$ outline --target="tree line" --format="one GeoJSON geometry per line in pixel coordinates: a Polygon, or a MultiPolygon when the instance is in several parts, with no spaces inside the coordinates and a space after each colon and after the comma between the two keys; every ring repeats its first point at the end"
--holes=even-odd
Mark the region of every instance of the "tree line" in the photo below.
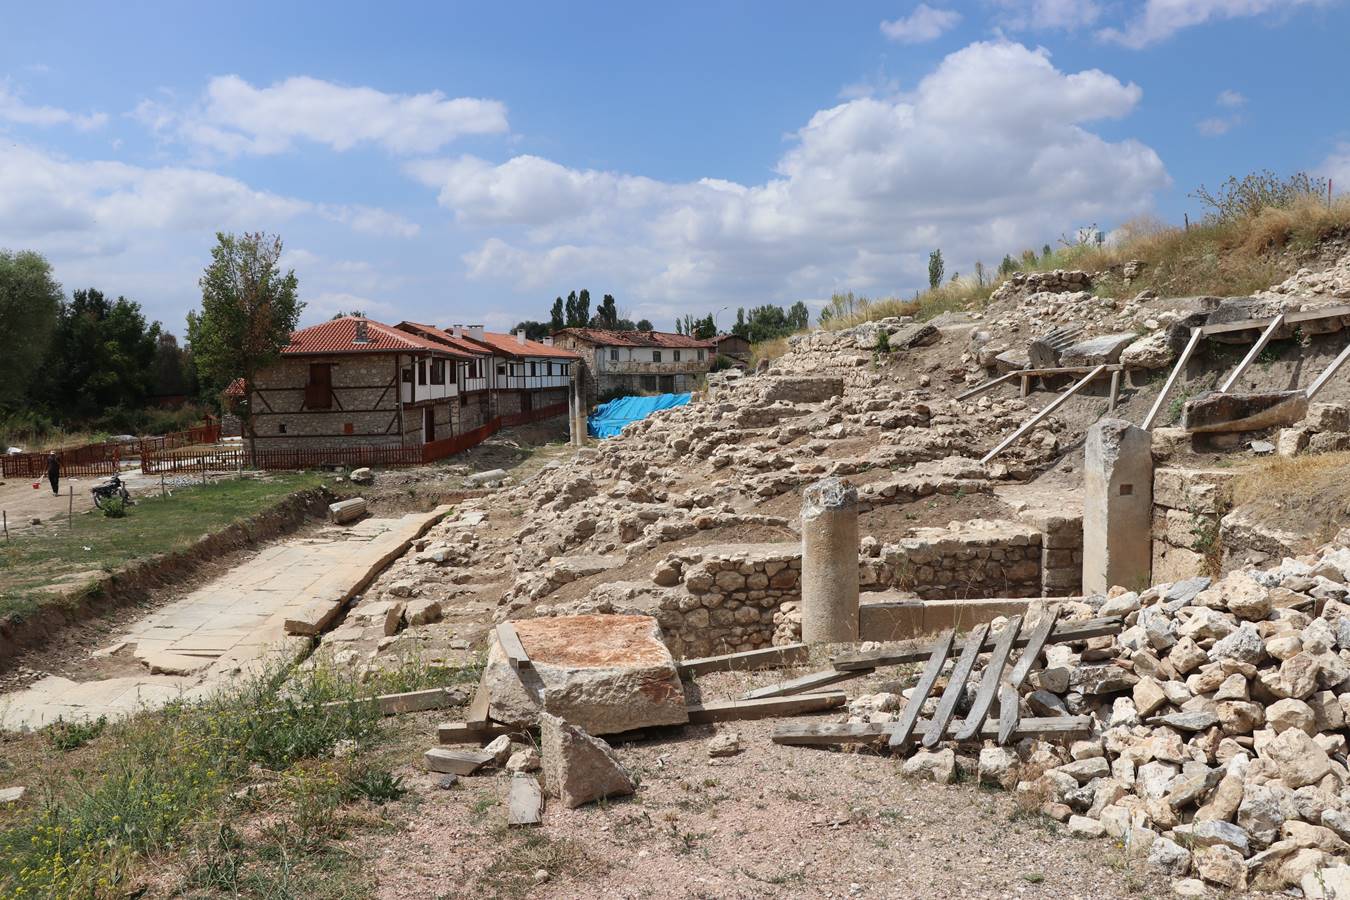
{"type": "Polygon", "coordinates": [[[556,297],[552,305],[548,321],[525,320],[518,323],[512,331],[524,330],[528,339],[539,340],[565,328],[588,328],[623,331],[654,331],[654,325],[647,319],[633,320],[619,310],[612,294],[605,294],[595,312],[591,313],[591,297],[588,288],[570,292],[565,300],[562,296],[556,297]]]}
{"type": "Polygon", "coordinates": [[[0,332],[5,335],[6,351],[0,354],[0,417],[14,430],[43,433],[53,427],[91,426],[105,430],[133,430],[147,407],[158,399],[198,397],[203,385],[192,355],[160,322],[147,320],[138,302],[120,295],[114,299],[95,287],[77,289],[67,298],[48,261],[38,252],[0,250],[0,332]]]}

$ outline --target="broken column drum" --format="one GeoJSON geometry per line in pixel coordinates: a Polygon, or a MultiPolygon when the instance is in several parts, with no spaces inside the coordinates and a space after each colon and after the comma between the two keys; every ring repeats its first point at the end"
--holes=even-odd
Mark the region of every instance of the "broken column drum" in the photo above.
{"type": "Polygon", "coordinates": [[[857,642],[859,623],[859,543],[857,493],[853,487],[836,478],[826,478],[807,487],[803,494],[802,521],[802,640],[807,643],[857,642]]]}
{"type": "Polygon", "coordinates": [[[1090,593],[1104,593],[1116,585],[1135,590],[1145,588],[1151,581],[1151,532],[1153,467],[1150,433],[1119,419],[1103,419],[1088,430],[1085,447],[1083,531],[1083,591],[1090,593]]]}

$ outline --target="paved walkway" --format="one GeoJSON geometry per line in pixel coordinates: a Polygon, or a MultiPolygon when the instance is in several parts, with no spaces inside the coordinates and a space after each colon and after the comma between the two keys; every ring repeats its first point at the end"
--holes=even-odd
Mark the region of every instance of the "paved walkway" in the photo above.
{"type": "Polygon", "coordinates": [[[363,587],[449,509],[441,506],[437,510],[390,519],[370,518],[346,527],[332,527],[314,537],[275,544],[216,579],[138,621],[118,642],[93,656],[131,653],[146,668],[146,674],[78,682],[50,675],[20,692],[0,697],[0,730],[36,728],[62,718],[67,720],[122,716],[143,708],[156,708],[178,697],[205,697],[233,679],[295,660],[310,648],[310,639],[285,635],[284,620],[314,600],[344,601],[363,587]]]}

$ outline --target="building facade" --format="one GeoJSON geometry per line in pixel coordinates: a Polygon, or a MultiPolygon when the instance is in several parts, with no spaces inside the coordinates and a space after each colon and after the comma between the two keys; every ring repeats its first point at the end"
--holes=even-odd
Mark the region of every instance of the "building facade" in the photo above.
{"type": "Polygon", "coordinates": [[[487,372],[489,389],[492,397],[494,415],[508,416],[519,413],[530,413],[567,404],[573,370],[581,358],[577,353],[554,346],[552,337],[540,342],[527,339],[523,332],[508,334],[490,332],[477,325],[452,325],[449,330],[431,329],[404,322],[400,326],[426,329],[420,333],[434,340],[440,335],[460,336],[459,340],[467,343],[478,351],[490,354],[487,372]]]}
{"type": "Polygon", "coordinates": [[[579,354],[586,372],[582,385],[589,403],[596,398],[621,393],[681,393],[700,389],[716,355],[716,342],[667,332],[613,331],[585,328],[567,328],[553,334],[554,346],[579,354]]]}

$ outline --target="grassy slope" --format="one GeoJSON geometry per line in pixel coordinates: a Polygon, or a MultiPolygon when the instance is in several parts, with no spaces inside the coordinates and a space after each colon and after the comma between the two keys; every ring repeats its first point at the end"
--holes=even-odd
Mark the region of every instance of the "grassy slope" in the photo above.
{"type": "MultiPolygon", "coordinates": [[[[1126,297],[1150,288],[1163,296],[1241,296],[1269,287],[1298,269],[1297,254],[1313,249],[1327,236],[1350,231],[1350,198],[1341,197],[1329,207],[1322,201],[1302,202],[1288,208],[1268,208],[1255,215],[1229,222],[1192,225],[1189,229],[1171,227],[1157,221],[1141,220],[1124,225],[1117,240],[1110,245],[1062,247],[1027,263],[1018,258],[1018,270],[1028,272],[1073,269],[1109,273],[1132,259],[1145,262],[1144,273],[1127,284],[1116,274],[1106,274],[1095,281],[1093,290],[1101,296],[1126,297]]],[[[924,321],[947,311],[981,309],[1005,278],[998,275],[982,284],[966,276],[906,300],[857,298],[823,326],[832,331],[891,316],[914,316],[924,321]]],[[[773,358],[787,352],[785,338],[754,346],[755,358],[773,358]]]]}
{"type": "Polygon", "coordinates": [[[0,616],[29,613],[40,603],[63,597],[102,575],[141,559],[185,547],[199,538],[255,514],[294,491],[317,486],[322,477],[314,473],[285,473],[262,479],[226,480],[198,487],[176,489],[171,497],[139,499],[124,518],[107,518],[95,512],[75,516],[73,528],[57,521],[39,530],[23,533],[0,545],[0,616]]]}

